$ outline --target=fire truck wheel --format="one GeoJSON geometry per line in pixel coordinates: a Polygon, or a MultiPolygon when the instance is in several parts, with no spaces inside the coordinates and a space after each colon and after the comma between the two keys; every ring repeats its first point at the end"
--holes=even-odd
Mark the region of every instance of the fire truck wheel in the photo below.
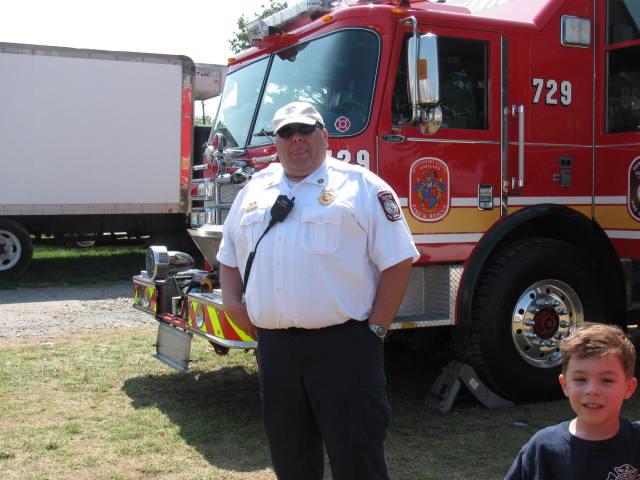
{"type": "Polygon", "coordinates": [[[216,344],[215,342],[209,341],[215,353],[221,356],[227,355],[229,351],[229,348],[216,344]]]}
{"type": "Polygon", "coordinates": [[[0,218],[0,275],[20,273],[25,270],[31,260],[33,253],[33,244],[30,236],[24,227],[13,220],[0,218]]]}
{"type": "Polygon", "coordinates": [[[456,350],[463,360],[472,365],[487,385],[497,393],[514,400],[527,401],[558,396],[561,392],[558,382],[561,364],[560,341],[586,321],[602,321],[602,305],[596,283],[595,266],[585,254],[568,243],[547,238],[531,238],[516,241],[500,249],[489,262],[475,292],[472,311],[472,319],[468,328],[460,328],[456,333],[456,350]]]}

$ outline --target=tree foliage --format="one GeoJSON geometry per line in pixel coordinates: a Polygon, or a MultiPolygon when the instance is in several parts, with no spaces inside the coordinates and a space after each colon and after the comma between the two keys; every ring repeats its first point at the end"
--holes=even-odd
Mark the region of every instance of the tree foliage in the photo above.
{"type": "Polygon", "coordinates": [[[288,6],[286,1],[282,2],[273,0],[269,0],[269,5],[265,6],[263,3],[261,6],[262,12],[256,12],[253,17],[249,19],[244,15],[240,16],[237,21],[237,30],[229,41],[230,48],[234,53],[238,53],[243,50],[248,48],[252,45],[249,39],[246,28],[248,23],[256,18],[264,18],[285,8],[288,6]]]}
{"type": "Polygon", "coordinates": [[[196,115],[194,119],[194,124],[197,125],[211,125],[213,124],[213,120],[211,116],[205,114],[204,117],[201,114],[200,116],[196,115]]]}

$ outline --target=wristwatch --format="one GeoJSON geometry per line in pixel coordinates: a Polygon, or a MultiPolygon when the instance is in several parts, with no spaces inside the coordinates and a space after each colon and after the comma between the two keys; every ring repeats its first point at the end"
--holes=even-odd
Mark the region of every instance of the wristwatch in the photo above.
{"type": "Polygon", "coordinates": [[[387,329],[383,326],[378,324],[367,323],[369,328],[376,336],[382,340],[384,340],[385,337],[387,333],[387,329]]]}

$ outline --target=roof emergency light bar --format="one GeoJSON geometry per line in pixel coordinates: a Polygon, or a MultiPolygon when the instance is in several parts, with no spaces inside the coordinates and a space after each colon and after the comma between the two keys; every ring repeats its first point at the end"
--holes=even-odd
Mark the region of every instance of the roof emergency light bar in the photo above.
{"type": "Polygon", "coordinates": [[[274,29],[280,30],[280,27],[296,19],[306,15],[327,13],[337,4],[343,3],[342,1],[328,0],[300,0],[291,6],[264,18],[259,18],[252,21],[247,24],[247,33],[251,41],[258,41],[271,34],[276,33],[274,29]]]}

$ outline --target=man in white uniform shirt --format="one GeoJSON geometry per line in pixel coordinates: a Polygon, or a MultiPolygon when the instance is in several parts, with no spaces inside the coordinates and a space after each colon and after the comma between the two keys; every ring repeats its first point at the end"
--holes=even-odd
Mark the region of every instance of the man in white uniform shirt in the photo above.
{"type": "Polygon", "coordinates": [[[385,390],[382,340],[404,296],[412,263],[419,255],[394,193],[382,179],[359,166],[346,164],[326,155],[328,134],[320,114],[307,102],[295,102],[278,109],[273,120],[279,162],[254,175],[249,184],[238,194],[225,222],[219,254],[223,299],[226,310],[239,326],[259,339],[257,354],[264,423],[276,475],[282,480],[320,480],[323,476],[323,442],[327,452],[334,480],[389,479],[383,445],[390,418],[390,409],[385,390]],[[265,234],[271,219],[272,207],[278,198],[293,209],[265,234]],[[245,267],[252,251],[256,253],[249,273],[245,267]],[[243,279],[247,286],[243,303],[243,279]]]}

